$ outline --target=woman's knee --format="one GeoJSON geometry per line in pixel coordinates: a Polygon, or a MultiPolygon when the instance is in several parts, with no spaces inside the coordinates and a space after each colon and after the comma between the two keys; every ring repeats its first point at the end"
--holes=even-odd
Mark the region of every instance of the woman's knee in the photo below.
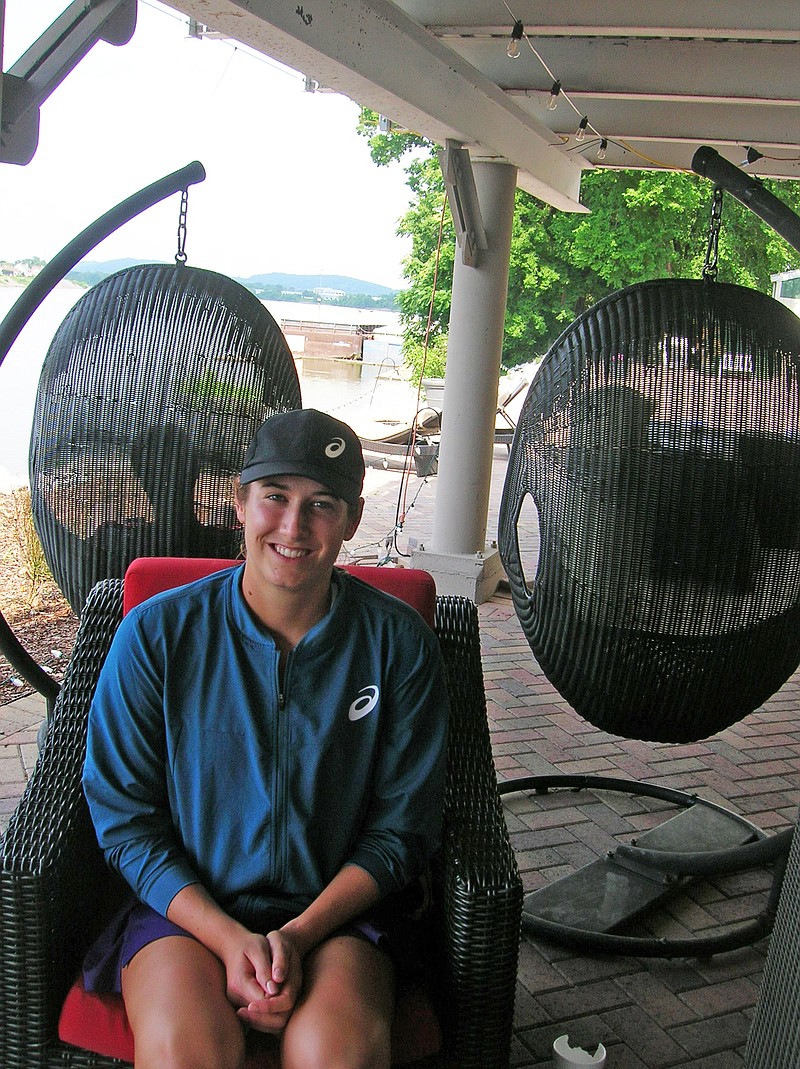
{"type": "Polygon", "coordinates": [[[322,945],[307,962],[304,993],[283,1034],[282,1053],[282,1069],[389,1069],[391,1024],[394,1006],[394,978],[391,964],[384,954],[362,941],[350,938],[339,938],[322,945]]]}
{"type": "Polygon", "coordinates": [[[158,940],[142,948],[123,971],[122,991],[128,1017],[134,1037],[136,1069],[242,1069],[245,1055],[244,1030],[225,994],[225,976],[218,959],[198,943],[183,936],[158,940]]]}
{"type": "Polygon", "coordinates": [[[221,1034],[200,1026],[190,1034],[183,1028],[162,1027],[149,1027],[135,1036],[135,1069],[242,1069],[245,1057],[244,1037],[241,1029],[221,1034]]]}
{"type": "Polygon", "coordinates": [[[390,1028],[382,1022],[361,1020],[357,1028],[340,1018],[323,1023],[304,1021],[302,1029],[287,1029],[284,1035],[282,1049],[282,1069],[389,1069],[391,1061],[390,1050],[390,1028]]]}

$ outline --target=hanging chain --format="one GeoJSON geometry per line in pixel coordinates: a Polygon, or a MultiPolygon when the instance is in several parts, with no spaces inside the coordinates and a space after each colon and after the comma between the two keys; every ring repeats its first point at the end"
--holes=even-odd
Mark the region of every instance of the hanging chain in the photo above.
{"type": "Polygon", "coordinates": [[[718,272],[718,247],[722,213],[723,191],[721,187],[715,187],[712,202],[708,236],[708,242],[702,276],[704,281],[712,282],[716,281],[718,272]]]}
{"type": "Polygon", "coordinates": [[[186,224],[188,201],[188,188],[183,190],[182,189],[177,236],[178,240],[178,247],[175,259],[177,265],[181,266],[185,265],[187,259],[187,255],[185,250],[187,229],[186,224]]]}

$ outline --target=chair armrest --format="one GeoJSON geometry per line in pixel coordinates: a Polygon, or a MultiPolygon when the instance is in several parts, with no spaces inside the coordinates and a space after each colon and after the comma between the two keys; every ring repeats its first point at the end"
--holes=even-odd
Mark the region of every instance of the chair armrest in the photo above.
{"type": "MultiPolygon", "coordinates": [[[[790,1069],[800,1063],[800,978],[797,971],[800,958],[800,842],[800,813],[792,836],[774,919],[774,927],[771,934],[759,993],[744,1055],[745,1065],[750,1069],[790,1069]]],[[[780,880],[780,861],[775,870],[780,880]]]]}
{"type": "Polygon", "coordinates": [[[442,852],[443,880],[445,986],[443,1011],[450,1048],[448,1054],[460,1069],[497,1069],[509,1063],[523,898],[522,882],[510,842],[498,790],[489,734],[481,659],[477,609],[466,597],[437,597],[436,628],[444,657],[451,707],[444,839],[442,852]]]}
{"type": "Polygon", "coordinates": [[[60,1006],[79,966],[108,893],[111,877],[98,848],[81,787],[89,706],[103,661],[121,618],[122,581],[108,579],[96,585],[86,601],[72,655],[43,746],[30,779],[0,845],[0,1064],[6,1069],[33,1069],[47,1064],[47,1044],[55,1040],[60,1006]]]}

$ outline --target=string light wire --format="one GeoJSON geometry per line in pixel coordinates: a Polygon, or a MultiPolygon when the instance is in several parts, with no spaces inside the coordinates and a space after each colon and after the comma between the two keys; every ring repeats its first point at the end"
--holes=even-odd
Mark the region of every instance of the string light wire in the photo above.
{"type": "Polygon", "coordinates": [[[389,563],[391,546],[399,557],[411,558],[412,554],[401,550],[398,544],[398,535],[403,529],[408,514],[415,506],[416,501],[423,489],[428,483],[428,476],[424,476],[412,501],[408,504],[409,483],[412,459],[417,438],[418,420],[420,413],[431,409],[421,405],[422,380],[425,374],[431,331],[433,323],[433,312],[438,283],[438,278],[447,205],[447,198],[442,196],[442,206],[440,216],[432,282],[423,348],[423,358],[416,398],[416,410],[411,432],[405,453],[396,505],[394,527],[380,540],[359,546],[352,550],[345,548],[347,559],[354,561],[362,561],[366,559],[364,551],[376,546],[384,547],[385,555],[378,560],[378,565],[389,563]]]}
{"type": "MultiPolygon", "coordinates": [[[[440,260],[443,238],[443,231],[447,205],[447,200],[443,196],[439,225],[433,277],[423,348],[423,358],[420,379],[417,389],[416,411],[407,453],[409,459],[413,454],[417,432],[417,417],[422,409],[420,405],[422,385],[428,354],[435,298],[437,290],[440,260]]],[[[397,543],[397,535],[403,528],[408,511],[414,505],[406,506],[409,482],[410,468],[407,463],[402,474],[398,496],[393,534],[394,546],[398,555],[408,557],[412,554],[402,552],[397,543]]]]}
{"type": "MultiPolygon", "coordinates": [[[[606,148],[612,144],[621,147],[627,152],[659,168],[676,169],[670,165],[647,156],[623,140],[615,140],[600,132],[570,97],[568,92],[563,89],[563,84],[534,45],[527,32],[523,27],[522,37],[552,82],[548,110],[554,110],[553,101],[563,99],[579,118],[578,129],[582,136],[576,138],[578,142],[570,151],[577,151],[585,152],[587,148],[605,144],[606,148]],[[588,142],[584,140],[584,135],[590,131],[597,139],[588,142]],[[555,86],[558,86],[558,92],[554,93],[555,86]]],[[[514,26],[521,22],[507,0],[501,0],[514,26]]],[[[557,134],[562,144],[566,144],[572,139],[568,136],[557,134]]],[[[683,171],[688,172],[687,168],[677,168],[683,171]]]]}

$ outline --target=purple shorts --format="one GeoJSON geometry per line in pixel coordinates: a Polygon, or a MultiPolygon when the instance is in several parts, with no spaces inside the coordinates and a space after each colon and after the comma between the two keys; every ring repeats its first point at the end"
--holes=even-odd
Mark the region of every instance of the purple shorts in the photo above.
{"type": "Polygon", "coordinates": [[[87,952],[83,964],[83,977],[85,989],[91,992],[110,992],[121,993],[121,972],[139,950],[154,940],[168,936],[179,936],[194,938],[187,932],[144,904],[129,900],[114,915],[87,952]]]}
{"type": "MultiPolygon", "coordinates": [[[[121,973],[138,951],[154,940],[168,936],[195,937],[143,903],[128,899],[100,933],[86,954],[83,964],[83,977],[85,989],[91,992],[106,993],[110,992],[121,993],[121,973]]],[[[428,963],[422,959],[427,941],[420,932],[409,931],[407,924],[402,924],[402,939],[399,927],[396,938],[364,916],[341,929],[336,934],[352,935],[365,940],[388,953],[394,962],[398,977],[401,981],[410,979],[428,963]]],[[[277,924],[272,924],[273,929],[290,918],[286,917],[277,924]]]]}

